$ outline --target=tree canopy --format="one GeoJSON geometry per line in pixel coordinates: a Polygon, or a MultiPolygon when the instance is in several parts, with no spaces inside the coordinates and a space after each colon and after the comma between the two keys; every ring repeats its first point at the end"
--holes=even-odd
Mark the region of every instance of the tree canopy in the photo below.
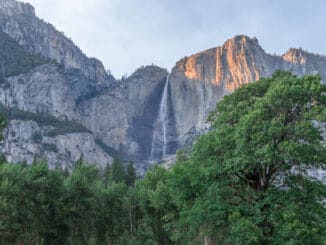
{"type": "Polygon", "coordinates": [[[224,98],[210,115],[209,119],[213,126],[213,130],[199,138],[194,146],[191,159],[174,167],[172,171],[176,193],[181,193],[179,202],[184,203],[181,220],[195,231],[223,244],[322,244],[325,238],[325,225],[326,211],[323,202],[326,196],[326,187],[307,173],[311,169],[325,169],[326,159],[325,143],[317,122],[326,122],[325,97],[326,86],[320,83],[320,76],[306,76],[299,78],[288,72],[278,71],[270,78],[261,79],[255,83],[244,86],[224,98]]]}

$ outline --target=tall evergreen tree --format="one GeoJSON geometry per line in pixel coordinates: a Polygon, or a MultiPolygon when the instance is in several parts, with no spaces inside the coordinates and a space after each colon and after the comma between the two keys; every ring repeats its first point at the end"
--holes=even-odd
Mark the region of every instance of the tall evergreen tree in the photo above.
{"type": "Polygon", "coordinates": [[[125,182],[126,177],[126,173],[125,168],[121,160],[116,157],[115,157],[112,164],[111,169],[111,179],[110,177],[111,182],[115,182],[117,183],[121,182],[125,182]]]}
{"type": "Polygon", "coordinates": [[[137,178],[136,171],[134,167],[133,162],[129,162],[129,163],[126,170],[126,177],[125,181],[128,186],[133,186],[137,178]]]}

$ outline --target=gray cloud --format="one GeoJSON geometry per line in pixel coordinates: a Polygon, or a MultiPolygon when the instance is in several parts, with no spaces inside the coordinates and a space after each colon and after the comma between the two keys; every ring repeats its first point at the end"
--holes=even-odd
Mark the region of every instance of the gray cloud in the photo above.
{"type": "Polygon", "coordinates": [[[318,0],[250,0],[246,1],[238,0],[159,0],[155,1],[151,0],[24,0],[34,5],[38,16],[53,24],[71,38],[87,55],[99,58],[114,75],[118,77],[126,73],[130,74],[139,66],[153,63],[170,69],[178,59],[202,50],[221,45],[227,39],[239,34],[245,34],[251,36],[256,36],[265,50],[271,53],[283,53],[290,47],[301,47],[315,53],[325,53],[325,46],[323,42],[326,36],[326,31],[323,26],[326,21],[326,16],[323,12],[326,8],[326,1],[318,0]]]}

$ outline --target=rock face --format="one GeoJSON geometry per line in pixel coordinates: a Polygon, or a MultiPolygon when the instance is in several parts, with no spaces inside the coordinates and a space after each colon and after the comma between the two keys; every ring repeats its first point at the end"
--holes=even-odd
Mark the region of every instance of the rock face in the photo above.
{"type": "Polygon", "coordinates": [[[88,80],[83,78],[83,74],[62,72],[57,66],[52,64],[37,67],[27,74],[23,74],[15,77],[8,78],[7,81],[0,84],[0,102],[3,107],[7,108],[7,117],[10,121],[6,132],[4,152],[7,156],[9,161],[16,162],[26,161],[29,165],[37,158],[45,158],[52,167],[59,165],[63,167],[71,167],[76,160],[82,158],[92,163],[96,163],[103,166],[112,160],[109,154],[100,146],[96,144],[96,140],[91,131],[82,126],[82,122],[80,119],[80,114],[76,108],[78,103],[83,97],[85,90],[89,92],[96,89],[88,84],[88,80]],[[78,89],[76,88],[75,79],[78,79],[78,89]]]}
{"type": "Polygon", "coordinates": [[[7,160],[14,163],[21,162],[25,162],[29,164],[39,160],[46,160],[49,165],[52,169],[59,167],[68,169],[72,168],[75,162],[82,158],[84,160],[89,163],[96,164],[103,169],[112,159],[95,141],[93,135],[89,132],[70,133],[54,135],[48,135],[48,126],[40,126],[34,121],[11,120],[8,127],[8,131],[5,143],[5,152],[7,156],[7,160]]]}
{"type": "Polygon", "coordinates": [[[225,95],[232,92],[243,84],[254,82],[260,78],[270,76],[277,70],[289,70],[300,76],[307,74],[313,74],[320,73],[324,83],[326,80],[326,57],[309,53],[300,49],[291,49],[282,56],[275,56],[267,54],[259,45],[256,38],[251,38],[241,35],[233,38],[226,41],[222,46],[204,51],[200,53],[187,57],[179,61],[173,69],[171,75],[171,95],[176,125],[178,146],[181,147],[190,143],[196,136],[207,128],[205,121],[210,111],[214,109],[217,102],[225,95]]]}
{"type": "Polygon", "coordinates": [[[88,79],[101,85],[105,85],[112,80],[112,77],[108,76],[101,62],[95,59],[86,57],[78,47],[70,40],[65,37],[64,34],[58,31],[50,24],[46,23],[35,16],[34,8],[29,4],[20,2],[13,0],[0,0],[0,25],[4,31],[17,41],[28,50],[33,53],[40,54],[47,58],[54,60],[67,68],[80,70],[88,79]]]}
{"type": "Polygon", "coordinates": [[[38,67],[25,74],[8,78],[0,84],[0,104],[4,107],[10,122],[6,134],[3,151],[9,160],[13,162],[20,162],[25,161],[29,164],[37,158],[45,158],[51,166],[59,165],[65,167],[71,167],[75,161],[82,157],[86,161],[103,166],[110,162],[111,158],[103,145],[99,145],[97,140],[91,131],[85,127],[78,109],[78,104],[95,96],[101,91],[105,90],[117,81],[111,76],[107,74],[101,62],[97,60],[86,57],[74,43],[59,32],[50,24],[46,23],[35,16],[34,8],[30,5],[13,0],[0,0],[0,29],[21,45],[28,52],[39,55],[49,60],[49,64],[38,67]]]}
{"type": "Polygon", "coordinates": [[[254,82],[260,78],[272,75],[275,70],[290,70],[299,75],[320,73],[325,83],[326,77],[326,57],[309,53],[300,49],[291,49],[282,56],[269,55],[259,45],[257,39],[244,36],[237,36],[226,41],[222,46],[210,49],[182,59],[176,63],[170,74],[164,69],[154,66],[141,67],[130,76],[118,81],[106,73],[102,64],[97,60],[86,57],[76,45],[51,25],[37,18],[31,5],[12,0],[0,0],[0,30],[6,33],[26,51],[43,56],[48,61],[24,74],[4,78],[0,83],[0,106],[10,122],[6,131],[3,152],[10,161],[31,163],[36,159],[46,159],[51,167],[61,166],[69,168],[81,157],[88,162],[97,164],[102,167],[109,163],[116,154],[126,160],[133,160],[141,173],[150,167],[153,162],[167,161],[173,157],[177,149],[189,146],[199,134],[209,129],[206,119],[209,113],[223,96],[230,93],[243,84],[254,82]]]}
{"type": "Polygon", "coordinates": [[[100,93],[95,97],[89,100],[82,102],[78,107],[85,125],[103,142],[108,146],[123,155],[128,159],[132,159],[137,161],[146,160],[150,152],[153,130],[153,125],[158,113],[159,105],[163,88],[167,75],[167,71],[163,69],[153,66],[147,66],[137,70],[134,74],[127,78],[122,80],[116,85],[100,93]]]}

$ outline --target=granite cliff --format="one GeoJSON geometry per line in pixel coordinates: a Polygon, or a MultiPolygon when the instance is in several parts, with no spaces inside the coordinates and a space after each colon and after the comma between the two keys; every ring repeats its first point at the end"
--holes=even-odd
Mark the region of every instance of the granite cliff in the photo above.
{"type": "Polygon", "coordinates": [[[267,54],[258,43],[257,39],[241,35],[227,40],[222,46],[204,51],[184,58],[177,62],[171,73],[164,69],[154,66],[141,67],[130,76],[117,81],[112,75],[107,74],[101,62],[93,58],[86,57],[78,47],[50,24],[46,23],[35,16],[34,8],[30,5],[13,0],[0,0],[0,30],[18,46],[31,54],[41,56],[44,62],[22,73],[4,77],[0,84],[0,103],[10,122],[5,134],[4,153],[10,161],[31,163],[36,158],[45,158],[51,166],[71,167],[75,161],[82,157],[87,161],[103,167],[111,161],[113,156],[117,154],[124,159],[136,161],[139,172],[145,171],[154,162],[166,161],[174,157],[177,149],[190,146],[195,137],[209,128],[206,119],[209,113],[215,106],[217,101],[243,84],[253,82],[262,77],[270,76],[276,70],[290,70],[299,75],[320,73],[325,83],[326,77],[326,57],[309,53],[301,49],[291,49],[281,56],[267,54]]]}
{"type": "Polygon", "coordinates": [[[68,69],[77,69],[83,73],[89,80],[97,83],[98,84],[106,85],[113,78],[106,74],[104,67],[101,62],[96,59],[86,57],[78,47],[62,33],[58,31],[50,24],[36,17],[34,8],[29,4],[13,0],[0,0],[0,25],[3,31],[19,42],[20,45],[24,47],[29,51],[33,53],[41,54],[46,57],[56,61],[68,69]]]}
{"type": "Polygon", "coordinates": [[[251,38],[241,35],[228,40],[220,47],[210,49],[188,57],[181,59],[172,70],[170,77],[171,97],[176,125],[178,146],[184,146],[203,130],[207,129],[206,120],[209,113],[215,106],[217,101],[221,99],[225,95],[231,93],[237,88],[243,84],[254,82],[260,78],[270,76],[277,70],[288,70],[300,76],[307,74],[315,74],[320,73],[324,83],[326,80],[326,57],[319,55],[309,53],[301,49],[291,49],[281,56],[271,55],[266,53],[259,44],[256,38],[251,38]]]}

